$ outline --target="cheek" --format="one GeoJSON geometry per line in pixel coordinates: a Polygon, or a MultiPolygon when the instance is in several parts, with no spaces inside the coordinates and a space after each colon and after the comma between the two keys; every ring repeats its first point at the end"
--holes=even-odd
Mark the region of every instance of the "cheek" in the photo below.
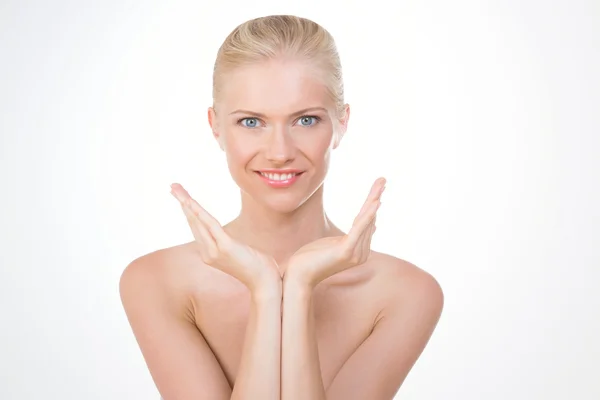
{"type": "Polygon", "coordinates": [[[224,137],[225,150],[227,157],[228,162],[230,165],[235,164],[243,164],[250,160],[250,159],[254,153],[254,146],[246,140],[233,134],[226,134],[224,137]]]}
{"type": "Polygon", "coordinates": [[[328,131],[322,132],[314,132],[314,135],[302,136],[297,139],[297,144],[309,158],[315,161],[322,160],[328,158],[330,152],[332,147],[332,133],[328,131]]]}

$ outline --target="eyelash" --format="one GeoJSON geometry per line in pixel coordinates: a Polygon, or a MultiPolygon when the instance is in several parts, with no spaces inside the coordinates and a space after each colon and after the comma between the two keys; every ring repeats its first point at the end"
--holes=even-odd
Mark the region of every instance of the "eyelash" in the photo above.
{"type": "MultiPolygon", "coordinates": [[[[314,118],[315,122],[311,125],[305,126],[307,125],[300,125],[306,128],[310,128],[313,127],[318,124],[322,121],[322,118],[318,116],[314,115],[304,115],[299,118],[296,122],[304,118],[314,118]]],[[[243,127],[251,129],[255,128],[244,126],[242,122],[242,121],[252,119],[259,121],[259,119],[255,117],[246,117],[239,119],[237,122],[237,124],[242,126],[243,127]]]]}

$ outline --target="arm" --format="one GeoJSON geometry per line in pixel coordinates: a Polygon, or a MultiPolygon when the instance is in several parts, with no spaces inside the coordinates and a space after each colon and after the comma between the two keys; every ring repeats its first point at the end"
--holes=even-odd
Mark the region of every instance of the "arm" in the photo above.
{"type": "Polygon", "coordinates": [[[284,278],[282,332],[282,370],[281,374],[282,400],[326,400],[320,367],[314,316],[312,305],[312,288],[302,284],[290,274],[286,274],[284,278]]]}
{"type": "Polygon", "coordinates": [[[252,294],[252,303],[239,370],[233,392],[216,358],[193,320],[193,310],[187,304],[187,294],[176,285],[169,286],[166,282],[175,282],[162,274],[158,260],[143,256],[129,265],[122,274],[120,282],[120,295],[130,324],[156,386],[165,400],[240,399],[254,398],[279,400],[280,388],[280,349],[279,344],[281,316],[281,295],[277,298],[276,290],[252,294]]]}
{"type": "Polygon", "coordinates": [[[443,292],[433,277],[421,271],[416,271],[409,280],[402,276],[403,283],[399,285],[400,279],[388,279],[389,287],[381,289],[391,293],[388,305],[369,336],[349,358],[344,364],[328,388],[324,388],[321,375],[314,323],[311,307],[312,290],[299,282],[290,273],[290,279],[284,282],[284,312],[282,338],[282,400],[326,400],[359,400],[363,399],[386,400],[392,399],[426,345],[438,321],[443,305],[443,292]]]}
{"type": "Polygon", "coordinates": [[[370,243],[375,227],[376,212],[381,203],[380,198],[385,186],[385,179],[381,178],[374,183],[363,207],[356,218],[348,235],[321,238],[302,247],[291,256],[284,277],[284,309],[282,327],[282,399],[287,400],[326,400],[326,389],[323,384],[320,367],[314,317],[312,306],[313,289],[321,281],[344,270],[365,263],[370,254],[370,243]]]}
{"type": "Polygon", "coordinates": [[[390,294],[388,304],[370,335],[349,358],[342,367],[327,390],[327,399],[357,400],[361,399],[392,400],[427,344],[438,321],[443,307],[443,293],[437,281],[430,275],[420,270],[415,270],[410,277],[391,277],[389,290],[390,294]]]}
{"type": "Polygon", "coordinates": [[[251,295],[251,308],[244,341],[240,364],[231,399],[255,399],[280,400],[281,328],[282,289],[280,285],[269,290],[251,295]]]}
{"type": "Polygon", "coordinates": [[[281,275],[274,259],[231,238],[216,219],[197,203],[181,185],[174,183],[171,187],[171,194],[179,201],[195,240],[195,250],[203,263],[237,279],[249,289],[251,296],[251,307],[237,377],[232,391],[227,380],[214,355],[193,321],[193,308],[188,298],[187,290],[172,283],[178,280],[171,276],[151,279],[150,267],[170,271],[162,263],[137,261],[128,266],[121,279],[121,294],[131,325],[155,382],[161,393],[168,393],[164,400],[237,399],[251,399],[278,400],[280,395],[281,280],[281,275]]]}
{"type": "Polygon", "coordinates": [[[166,274],[162,273],[158,260],[146,256],[136,260],[127,266],[120,279],[120,290],[121,300],[131,327],[155,384],[160,393],[165,400],[175,399],[188,400],[212,399],[223,400],[230,399],[231,388],[217,360],[194,322],[192,307],[186,305],[187,301],[178,286],[170,286],[166,283],[173,280],[164,279],[166,274]]]}

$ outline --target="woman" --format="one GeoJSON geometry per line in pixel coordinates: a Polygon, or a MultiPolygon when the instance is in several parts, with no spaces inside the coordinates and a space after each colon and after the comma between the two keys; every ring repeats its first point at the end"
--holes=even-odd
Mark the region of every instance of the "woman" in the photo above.
{"type": "Polygon", "coordinates": [[[172,194],[180,201],[195,241],[145,255],[130,263],[121,277],[120,292],[127,316],[158,390],[165,399],[308,399],[392,399],[428,341],[442,311],[443,294],[434,277],[404,260],[369,250],[385,180],[381,177],[374,184],[350,231],[346,235],[329,220],[323,208],[323,182],[329,165],[330,151],[338,146],[348,125],[349,107],[344,102],[340,62],[332,36],[323,28],[310,20],[291,16],[271,16],[247,21],[232,31],[219,50],[214,70],[213,105],[208,111],[208,120],[218,144],[226,154],[230,173],[241,190],[242,208],[237,218],[223,227],[196,202],[180,184],[172,184],[172,194]]]}

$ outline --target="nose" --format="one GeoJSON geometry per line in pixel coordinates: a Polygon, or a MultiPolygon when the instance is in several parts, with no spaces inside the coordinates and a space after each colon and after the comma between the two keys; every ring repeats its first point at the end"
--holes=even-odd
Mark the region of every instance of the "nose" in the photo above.
{"type": "Polygon", "coordinates": [[[265,150],[265,157],[274,164],[281,165],[288,163],[294,159],[296,149],[293,140],[285,127],[274,127],[268,135],[265,150]]]}

